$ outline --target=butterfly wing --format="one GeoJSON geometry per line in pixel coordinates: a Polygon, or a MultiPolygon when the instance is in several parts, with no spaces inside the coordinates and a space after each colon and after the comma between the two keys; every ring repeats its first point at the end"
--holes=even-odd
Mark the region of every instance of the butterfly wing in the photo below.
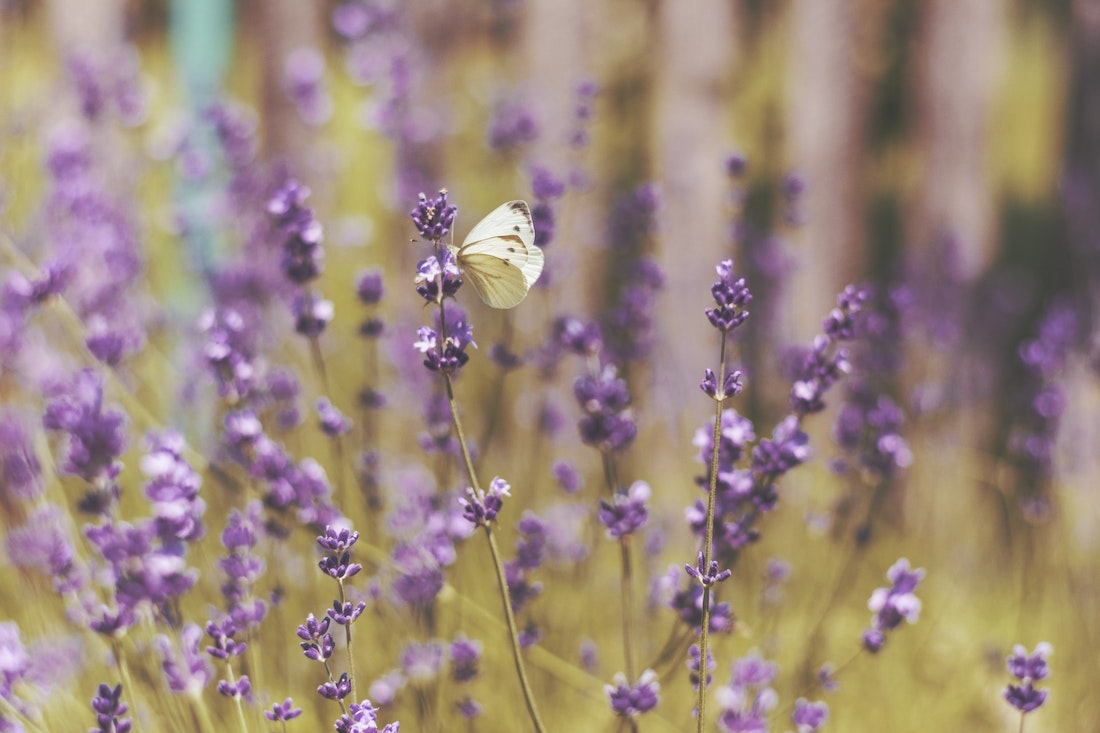
{"type": "Polygon", "coordinates": [[[543,252],[534,245],[534,230],[528,205],[518,200],[503,204],[489,214],[471,230],[456,254],[456,259],[482,300],[493,308],[511,308],[520,303],[541,274],[544,262],[543,252]]]}
{"type": "Polygon", "coordinates": [[[517,200],[504,203],[484,217],[469,233],[463,241],[462,249],[480,241],[500,237],[515,237],[526,247],[534,246],[534,229],[530,210],[527,203],[521,200],[517,200]]]}
{"type": "Polygon", "coordinates": [[[479,297],[489,306],[500,309],[511,308],[519,304],[526,296],[529,288],[522,269],[511,261],[489,254],[460,254],[459,261],[467,280],[472,284],[479,297]]]}

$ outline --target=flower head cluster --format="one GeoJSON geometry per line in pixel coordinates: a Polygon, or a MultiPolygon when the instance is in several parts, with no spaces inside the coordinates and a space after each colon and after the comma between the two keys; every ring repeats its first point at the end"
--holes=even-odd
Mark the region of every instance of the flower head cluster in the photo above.
{"type": "Polygon", "coordinates": [[[261,508],[258,501],[252,500],[244,512],[235,509],[231,511],[220,540],[228,553],[217,562],[226,577],[220,589],[225,599],[228,616],[239,629],[246,630],[256,627],[265,616],[267,611],[266,602],[254,596],[254,586],[266,570],[264,561],[254,550],[259,538],[261,523],[261,508]]]}
{"type": "Polygon", "coordinates": [[[329,437],[335,437],[347,433],[351,428],[351,421],[325,397],[318,399],[316,406],[322,432],[329,437]]]}
{"type": "Polygon", "coordinates": [[[379,728],[377,722],[377,710],[367,698],[360,703],[351,703],[348,707],[348,713],[342,716],[336,721],[335,726],[337,733],[399,733],[399,722],[394,722],[379,728]]]}
{"type": "Polygon", "coordinates": [[[604,686],[605,692],[608,696],[612,710],[617,715],[623,717],[633,717],[651,710],[658,704],[660,686],[657,680],[657,673],[651,669],[647,669],[640,677],[635,685],[631,686],[624,674],[618,673],[614,676],[613,683],[604,686]]]}
{"type": "Polygon", "coordinates": [[[311,613],[307,617],[305,624],[299,625],[296,634],[301,640],[299,644],[305,656],[313,661],[324,662],[331,657],[335,649],[335,643],[329,631],[331,620],[327,615],[319,620],[311,613]]]}
{"type": "Polygon", "coordinates": [[[325,533],[317,538],[317,544],[327,552],[317,565],[327,575],[339,581],[351,578],[362,570],[361,564],[350,562],[350,550],[358,540],[359,536],[358,532],[345,529],[337,529],[331,526],[326,526],[325,533]]]}
{"type": "Polygon", "coordinates": [[[439,303],[445,298],[454,297],[463,282],[460,271],[454,258],[449,250],[443,250],[437,255],[433,255],[418,263],[418,273],[414,281],[417,293],[428,302],[439,303]]]}
{"type": "Polygon", "coordinates": [[[92,733],[128,733],[132,727],[132,719],[123,717],[128,711],[128,706],[121,702],[122,684],[117,685],[113,688],[102,682],[98,688],[96,696],[92,699],[91,706],[96,715],[97,728],[91,729],[92,733]]]}
{"type": "Polygon", "coordinates": [[[743,278],[736,278],[732,260],[724,260],[715,267],[719,279],[710,287],[715,306],[706,310],[706,315],[712,326],[724,333],[728,333],[742,324],[748,318],[749,312],[745,309],[752,300],[752,296],[743,278]]]}
{"type": "Polygon", "coordinates": [[[630,397],[626,382],[618,376],[616,366],[607,363],[597,374],[578,377],[573,384],[574,396],[584,412],[578,424],[581,439],[586,444],[607,452],[616,452],[624,449],[632,443],[638,431],[630,407],[630,397]]]}
{"type": "Polygon", "coordinates": [[[1034,652],[1029,656],[1026,648],[1021,645],[1014,646],[1013,652],[1007,659],[1007,670],[1023,684],[1009,684],[1004,693],[1005,700],[1022,713],[1028,713],[1040,707],[1048,697],[1049,691],[1036,689],[1034,683],[1049,677],[1049,670],[1046,659],[1052,651],[1050,643],[1042,642],[1037,645],[1034,652]]]}
{"type": "Polygon", "coordinates": [[[494,477],[487,492],[483,490],[475,491],[472,487],[467,489],[467,496],[458,499],[463,509],[463,516],[476,527],[484,526],[493,522],[503,505],[504,497],[510,496],[510,485],[504,480],[499,477],[494,477]]]}
{"type": "Polygon", "coordinates": [[[648,517],[647,503],[652,493],[649,484],[643,481],[636,481],[627,489],[621,489],[615,492],[612,502],[601,499],[597,517],[601,524],[605,527],[610,538],[620,539],[641,529],[645,524],[648,517]]]}
{"type": "Polygon", "coordinates": [[[868,603],[869,609],[873,612],[872,625],[862,634],[864,648],[873,653],[878,652],[886,642],[886,632],[897,628],[904,620],[913,625],[918,620],[922,602],[916,597],[914,591],[925,574],[924,569],[911,570],[908,559],[902,557],[888,570],[887,575],[893,586],[887,588],[879,588],[874,591],[868,603]]]}
{"type": "Polygon", "coordinates": [[[488,142],[491,149],[498,152],[510,152],[537,139],[539,134],[539,126],[532,109],[514,94],[509,98],[502,99],[496,104],[488,132],[488,142]]]}
{"type": "Polygon", "coordinates": [[[276,722],[283,722],[291,720],[300,716],[303,712],[301,708],[295,708],[292,699],[288,697],[281,703],[274,703],[271,710],[265,711],[264,715],[269,721],[276,722]]]}
{"type": "Polygon", "coordinates": [[[174,692],[180,692],[199,695],[212,676],[212,669],[209,660],[202,654],[201,645],[204,630],[196,624],[188,623],[179,632],[179,651],[177,652],[174,643],[165,635],[158,635],[155,640],[155,645],[160,656],[162,669],[168,688],[174,692]]]}
{"type": "MultiPolygon", "coordinates": [[[[515,559],[506,562],[504,567],[510,602],[514,613],[518,613],[543,592],[542,582],[531,582],[528,577],[529,573],[539,568],[544,563],[547,552],[548,534],[549,528],[547,524],[530,512],[526,512],[517,525],[521,536],[517,543],[517,550],[515,559]]],[[[536,640],[537,629],[530,624],[526,631],[530,643],[522,645],[527,647],[536,640]]]]}
{"type": "Polygon", "coordinates": [[[433,372],[454,375],[470,359],[466,349],[470,346],[477,347],[472,335],[472,327],[466,319],[464,311],[456,305],[448,305],[444,310],[443,316],[436,312],[436,327],[420,327],[418,331],[418,340],[412,345],[424,355],[423,365],[433,372]]]}
{"type": "Polygon", "coordinates": [[[114,480],[122,467],[118,459],[126,445],[125,416],[120,412],[103,410],[103,377],[93,370],[87,369],[76,373],[69,384],[60,386],[47,404],[43,422],[46,429],[65,433],[68,438],[68,448],[65,460],[61,466],[62,472],[79,476],[91,485],[114,480]]]}
{"type": "MultiPolygon", "coordinates": [[[[903,411],[889,396],[882,394],[875,395],[865,384],[858,384],[848,390],[848,399],[840,409],[833,430],[834,438],[841,449],[849,454],[855,455],[860,469],[879,479],[889,479],[911,463],[912,455],[907,442],[901,434],[905,417],[903,411]]],[[[832,468],[839,473],[848,466],[844,461],[833,461],[832,468]]]]}
{"type": "Polygon", "coordinates": [[[722,730],[731,733],[746,731],[765,731],[769,729],[767,717],[778,705],[778,694],[771,686],[777,676],[778,668],[774,663],[766,661],[755,651],[734,662],[730,683],[716,690],[716,700],[721,709],[719,724],[722,730]]]}
{"type": "Polygon", "coordinates": [[[267,211],[273,222],[277,235],[281,239],[283,250],[281,265],[284,274],[289,281],[298,285],[307,284],[319,276],[323,268],[324,249],[322,245],[323,237],[323,226],[317,221],[311,208],[303,204],[310,194],[309,190],[294,179],[288,179],[272,194],[267,203],[267,211]]]}
{"type": "Polygon", "coordinates": [[[797,733],[815,733],[823,726],[828,716],[828,705],[824,702],[810,702],[803,698],[800,698],[796,701],[791,721],[795,724],[797,733]]]}
{"type": "Polygon", "coordinates": [[[206,506],[199,494],[202,478],[182,456],[187,447],[181,435],[173,431],[167,431],[158,436],[150,436],[150,450],[141,461],[141,470],[150,478],[145,488],[146,495],[152,504],[158,537],[167,546],[175,546],[179,541],[190,542],[200,539],[204,533],[202,521],[206,506]]]}
{"type": "Polygon", "coordinates": [[[839,343],[849,341],[856,336],[855,322],[869,296],[868,290],[860,290],[849,284],[838,296],[837,305],[824,320],[824,333],[816,337],[811,348],[802,358],[792,387],[790,400],[793,413],[800,417],[818,412],[825,408],[824,395],[833,384],[851,368],[846,349],[838,347],[839,343]]]}
{"type": "Polygon", "coordinates": [[[203,349],[203,355],[217,382],[219,396],[232,402],[237,402],[251,395],[255,389],[259,370],[254,351],[254,335],[240,312],[232,308],[218,309],[209,309],[203,312],[198,321],[198,329],[207,337],[203,349]]]}
{"type": "Polygon", "coordinates": [[[547,168],[542,166],[532,166],[530,170],[531,184],[531,190],[535,200],[530,210],[535,231],[535,246],[544,247],[553,240],[555,229],[555,220],[554,201],[562,196],[565,191],[565,184],[547,168]]]}
{"type": "Polygon", "coordinates": [[[450,232],[457,214],[457,207],[447,203],[447,192],[444,188],[435,199],[429,200],[424,193],[420,193],[417,207],[410,214],[419,234],[427,240],[438,243],[450,232]]]}

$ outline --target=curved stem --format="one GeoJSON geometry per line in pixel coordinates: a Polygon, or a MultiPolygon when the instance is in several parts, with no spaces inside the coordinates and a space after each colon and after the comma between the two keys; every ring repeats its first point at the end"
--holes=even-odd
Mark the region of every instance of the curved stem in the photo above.
{"type": "Polygon", "coordinates": [[[503,610],[510,636],[513,659],[523,693],[526,706],[532,722],[539,733],[545,733],[545,728],[540,718],[535,702],[534,697],[526,672],[518,641],[518,632],[508,593],[507,582],[497,543],[490,524],[486,524],[484,528],[488,541],[501,594],[503,610]]]}
{"type": "MultiPolygon", "coordinates": [[[[484,525],[496,574],[511,645],[514,662],[529,715],[538,733],[545,733],[545,728],[540,718],[526,672],[518,640],[518,632],[511,604],[503,565],[491,525],[484,525]]],[[[456,434],[470,481],[475,491],[481,492],[481,488],[469,450],[457,407],[451,374],[443,373],[449,405],[456,434]]],[[[441,300],[440,305],[440,339],[445,341],[445,314],[441,300]]]]}

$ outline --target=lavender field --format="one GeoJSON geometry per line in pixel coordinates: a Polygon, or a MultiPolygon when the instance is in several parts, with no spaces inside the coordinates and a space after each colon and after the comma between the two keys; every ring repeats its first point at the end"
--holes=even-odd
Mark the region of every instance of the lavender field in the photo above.
{"type": "Polygon", "coordinates": [[[0,0],[0,732],[721,731],[725,732],[1100,731],[1100,118],[1100,5],[1089,0],[793,0],[788,2],[516,0],[252,0],[0,0]]]}

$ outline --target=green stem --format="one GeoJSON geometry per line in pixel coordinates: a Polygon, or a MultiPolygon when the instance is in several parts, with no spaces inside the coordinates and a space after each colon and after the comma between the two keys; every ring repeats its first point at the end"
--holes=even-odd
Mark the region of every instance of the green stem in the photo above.
{"type": "MultiPolygon", "coordinates": [[[[726,364],[725,351],[727,334],[723,330],[721,338],[719,369],[717,373],[718,387],[718,396],[715,400],[715,414],[712,438],[712,452],[709,479],[703,555],[703,572],[709,572],[713,543],[713,531],[717,484],[719,447],[721,436],[721,419],[725,394],[723,389],[726,364]]],[[[702,623],[700,636],[699,685],[697,708],[697,732],[702,733],[704,726],[707,679],[707,659],[709,631],[711,587],[704,584],[702,602],[702,623]]]]}
{"type": "Polygon", "coordinates": [[[538,733],[545,733],[545,727],[540,718],[535,702],[533,693],[526,673],[525,666],[518,641],[518,632],[508,593],[506,578],[495,536],[492,531],[492,525],[486,523],[484,527],[495,569],[502,600],[502,605],[510,637],[513,660],[523,693],[528,713],[538,733]]]}
{"type": "Polygon", "coordinates": [[[135,713],[132,717],[133,723],[132,730],[138,733],[139,729],[138,715],[136,713],[136,689],[133,684],[132,680],[128,667],[122,654],[121,646],[118,639],[112,639],[112,647],[116,663],[123,686],[123,690],[129,692],[132,706],[135,708],[135,713]]]}
{"type": "MultiPolygon", "coordinates": [[[[485,530],[497,577],[502,604],[510,639],[513,658],[529,715],[538,733],[545,733],[545,728],[540,718],[526,672],[519,644],[516,624],[510,601],[503,565],[491,525],[485,524],[485,530]]],[[[468,447],[456,403],[451,375],[443,373],[448,400],[456,433],[469,477],[475,491],[480,493],[481,489],[468,447]]],[[[440,302],[441,322],[441,340],[445,340],[445,321],[442,302],[440,302]]]]}
{"type": "MultiPolygon", "coordinates": [[[[351,621],[344,625],[346,638],[346,648],[349,680],[351,684],[351,696],[354,701],[359,702],[356,692],[356,677],[355,672],[354,657],[352,653],[352,646],[351,621]]],[[[345,592],[343,580],[338,580],[341,607],[345,602],[345,592]]]]}

